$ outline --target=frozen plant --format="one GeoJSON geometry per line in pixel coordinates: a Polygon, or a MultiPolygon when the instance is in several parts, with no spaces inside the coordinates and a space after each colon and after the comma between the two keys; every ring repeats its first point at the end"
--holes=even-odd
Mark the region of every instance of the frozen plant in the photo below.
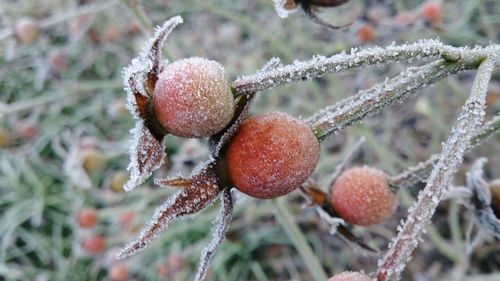
{"type": "MultiPolygon", "coordinates": [[[[415,206],[410,209],[408,219],[398,228],[399,232],[383,259],[376,275],[379,281],[399,276],[417,245],[438,204],[443,198],[466,150],[500,129],[498,116],[482,127],[485,104],[486,88],[500,55],[500,45],[473,48],[447,46],[436,40],[423,40],[413,44],[391,45],[385,48],[356,49],[329,57],[315,56],[311,60],[284,65],[277,59],[273,59],[255,74],[240,77],[230,84],[231,99],[212,99],[213,86],[223,95],[227,93],[224,79],[213,79],[212,73],[224,73],[220,66],[206,60],[198,67],[208,70],[208,87],[192,88],[193,78],[205,83],[202,74],[190,64],[187,71],[196,77],[182,73],[186,87],[174,87],[174,91],[196,91],[191,99],[206,98],[206,102],[229,104],[233,114],[224,127],[213,130],[208,136],[209,152],[208,160],[196,167],[189,178],[180,177],[156,179],[156,184],[181,188],[178,192],[156,209],[152,219],[135,240],[128,244],[117,254],[117,258],[125,258],[142,250],[174,220],[194,216],[220,198],[222,202],[212,241],[202,253],[196,280],[204,280],[211,258],[222,241],[232,219],[233,200],[231,194],[231,188],[241,189],[243,181],[248,190],[254,182],[259,189],[245,192],[258,198],[273,198],[282,196],[300,187],[299,181],[304,181],[311,175],[317,162],[317,146],[328,137],[410,96],[419,94],[423,88],[451,75],[468,70],[479,69],[471,93],[440,155],[400,176],[386,178],[392,189],[431,167],[431,175],[415,206]],[[419,59],[428,63],[422,66],[409,68],[400,74],[324,109],[304,121],[282,113],[264,114],[260,117],[246,119],[256,93],[274,87],[351,69],[419,59]],[[266,168],[254,174],[247,165],[231,164],[229,154],[242,143],[249,155],[255,154],[262,155],[254,164],[266,168]],[[289,158],[298,161],[301,157],[310,158],[309,165],[302,167],[306,171],[296,170],[302,166],[287,162],[289,158]],[[289,184],[285,191],[271,190],[282,184],[289,184]],[[247,137],[247,129],[257,132],[254,139],[247,137]],[[292,171],[290,175],[283,174],[283,170],[292,171]],[[294,141],[294,135],[303,141],[294,141]],[[289,170],[282,167],[295,167],[289,170]],[[261,130],[262,126],[270,130],[261,130]]],[[[177,15],[160,26],[146,47],[123,73],[129,108],[136,120],[130,151],[130,179],[125,188],[129,191],[149,177],[162,163],[165,156],[161,141],[170,131],[154,113],[171,103],[154,103],[159,91],[157,83],[169,65],[161,61],[160,50],[165,38],[183,19],[177,15]]],[[[319,209],[320,216],[334,229],[363,248],[374,251],[345,230],[343,221],[329,217],[331,210],[326,209],[327,197],[318,187],[302,185],[301,190],[319,209]]],[[[307,264],[315,280],[326,280],[326,275],[320,266],[312,262],[307,264]]],[[[278,202],[276,214],[280,220],[289,221],[278,202]]],[[[165,75],[161,84],[176,81],[177,76],[165,75]]],[[[215,110],[212,103],[202,108],[194,101],[195,109],[215,110]]],[[[334,175],[338,176],[346,168],[344,164],[334,175]]],[[[312,253],[299,248],[301,255],[306,256],[312,253]]],[[[193,125],[203,126],[204,122],[193,125]]]]}

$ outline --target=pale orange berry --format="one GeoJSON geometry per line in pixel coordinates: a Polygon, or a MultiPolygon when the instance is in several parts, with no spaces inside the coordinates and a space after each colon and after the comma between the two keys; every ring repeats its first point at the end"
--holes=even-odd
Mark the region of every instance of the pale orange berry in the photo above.
{"type": "Polygon", "coordinates": [[[398,201],[397,194],[390,190],[389,186],[388,177],[383,171],[366,166],[349,169],[345,171],[337,178],[332,186],[331,199],[331,203],[336,212],[348,223],[365,226],[368,226],[380,223],[394,214],[398,201]]]}

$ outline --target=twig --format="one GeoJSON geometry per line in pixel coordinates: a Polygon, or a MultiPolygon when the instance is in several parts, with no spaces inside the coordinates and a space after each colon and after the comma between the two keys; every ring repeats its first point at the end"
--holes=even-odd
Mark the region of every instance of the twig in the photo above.
{"type": "Polygon", "coordinates": [[[363,119],[378,112],[384,107],[397,103],[415,93],[420,89],[448,76],[464,70],[476,68],[482,57],[474,57],[465,58],[452,63],[444,60],[440,60],[421,67],[410,68],[405,72],[383,83],[378,84],[369,89],[361,91],[353,98],[348,102],[341,101],[336,105],[331,106],[324,109],[310,119],[314,121],[310,124],[317,138],[321,141],[358,121],[363,119]]]}
{"type": "MultiPolygon", "coordinates": [[[[390,178],[391,185],[400,188],[407,188],[412,186],[418,182],[424,180],[428,178],[433,166],[438,162],[439,156],[437,153],[425,161],[421,162],[416,165],[406,169],[406,170],[398,175],[394,176],[390,178]]],[[[500,115],[497,115],[490,120],[491,121],[486,122],[476,134],[470,139],[471,145],[467,147],[467,151],[468,150],[472,149],[486,140],[491,136],[500,131],[500,115]]]]}
{"type": "Polygon", "coordinates": [[[317,56],[308,61],[297,61],[289,65],[280,66],[270,70],[257,72],[256,74],[239,77],[233,84],[233,90],[236,97],[249,93],[257,92],[293,82],[319,77],[325,74],[339,72],[371,65],[384,64],[391,62],[418,60],[429,60],[442,57],[449,61],[456,61],[464,57],[481,54],[484,56],[487,52],[498,51],[499,46],[493,45],[485,48],[477,47],[473,49],[452,47],[444,44],[437,40],[421,40],[416,43],[399,45],[393,45],[383,48],[378,47],[362,50],[352,49],[350,54],[341,53],[330,57],[317,56]]]}
{"type": "Polygon", "coordinates": [[[454,175],[463,159],[464,153],[472,138],[483,120],[485,112],[485,100],[489,81],[495,64],[493,56],[490,56],[480,64],[476,78],[473,83],[470,96],[466,102],[448,139],[432,172],[428,182],[424,190],[420,192],[417,203],[409,209],[409,214],[406,221],[403,225],[398,227],[398,235],[389,246],[389,249],[384,258],[379,261],[379,267],[376,275],[378,281],[384,281],[392,278],[399,279],[399,275],[404,269],[411,256],[413,251],[417,246],[440,201],[444,195],[453,178],[454,175]]]}

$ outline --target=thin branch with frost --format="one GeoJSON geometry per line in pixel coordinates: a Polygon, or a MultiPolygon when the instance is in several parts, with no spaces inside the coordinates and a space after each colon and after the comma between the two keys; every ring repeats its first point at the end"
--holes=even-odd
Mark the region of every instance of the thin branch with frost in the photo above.
{"type": "Polygon", "coordinates": [[[439,203],[445,194],[460,164],[474,134],[479,128],[485,114],[485,103],[488,85],[495,63],[495,57],[489,56],[480,65],[471,90],[471,94],[463,107],[455,125],[440,155],[438,162],[432,172],[426,187],[419,193],[417,202],[409,210],[407,220],[398,227],[398,234],[389,245],[389,249],[385,256],[378,263],[379,267],[376,274],[378,281],[384,281],[392,278],[399,279],[399,275],[403,271],[411,257],[413,251],[417,246],[439,203]]]}
{"type": "Polygon", "coordinates": [[[309,122],[317,138],[321,141],[354,123],[378,112],[384,107],[397,103],[417,92],[420,89],[436,82],[452,74],[465,70],[475,68],[481,59],[480,57],[474,57],[461,59],[453,63],[444,60],[440,60],[420,67],[413,67],[408,69],[403,73],[383,83],[380,83],[366,90],[361,91],[353,98],[346,102],[341,101],[335,105],[325,108],[311,118],[312,122],[309,122]]]}
{"type": "Polygon", "coordinates": [[[213,232],[213,238],[210,243],[203,251],[201,255],[200,262],[196,276],[194,281],[201,281],[205,279],[208,269],[209,264],[218,247],[220,246],[225,238],[225,235],[228,230],[232,220],[233,202],[231,194],[230,188],[226,188],[221,195],[221,204],[220,211],[215,221],[216,227],[213,232]]]}
{"type": "Polygon", "coordinates": [[[412,44],[397,45],[393,44],[385,48],[377,47],[360,50],[356,48],[352,49],[350,54],[342,53],[328,57],[320,56],[316,56],[308,61],[296,61],[292,64],[281,66],[264,71],[260,71],[252,75],[244,76],[240,77],[233,82],[233,88],[236,96],[240,96],[246,94],[260,91],[296,81],[306,80],[319,77],[325,74],[340,72],[371,65],[380,65],[392,62],[419,60],[430,60],[442,57],[449,61],[455,61],[467,55],[490,52],[488,48],[477,47],[473,49],[454,47],[445,45],[438,40],[421,40],[412,44]]]}
{"type": "MultiPolygon", "coordinates": [[[[399,174],[390,178],[391,187],[392,186],[399,188],[407,188],[412,186],[421,181],[426,181],[429,176],[433,166],[437,163],[439,156],[437,153],[425,161],[421,162],[414,166],[407,168],[406,170],[399,174]]],[[[500,115],[497,115],[484,124],[479,131],[473,135],[470,141],[470,146],[467,147],[467,151],[481,144],[491,136],[499,132],[500,130],[500,115]]]]}

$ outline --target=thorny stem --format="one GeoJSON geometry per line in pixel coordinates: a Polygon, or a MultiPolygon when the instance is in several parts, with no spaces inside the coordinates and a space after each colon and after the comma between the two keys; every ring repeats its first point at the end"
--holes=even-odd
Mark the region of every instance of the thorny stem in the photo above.
{"type": "Polygon", "coordinates": [[[283,228],[301,256],[305,264],[312,275],[314,281],[324,281],[328,278],[321,264],[309,245],[298,226],[296,225],[294,220],[284,204],[282,198],[278,198],[272,202],[275,212],[276,217],[283,228]]]}
{"type": "Polygon", "coordinates": [[[446,192],[460,163],[462,162],[465,151],[483,119],[485,114],[485,102],[488,84],[495,64],[494,56],[490,56],[481,63],[472,87],[470,96],[466,102],[448,139],[432,172],[428,182],[424,190],[419,193],[418,200],[409,210],[409,214],[406,221],[403,225],[398,227],[398,235],[389,246],[389,249],[384,258],[379,261],[379,266],[376,276],[378,281],[390,280],[392,278],[399,279],[399,274],[404,270],[406,263],[411,257],[412,252],[416,248],[423,233],[425,232],[426,226],[430,221],[440,201],[446,192]]]}
{"type": "MultiPolygon", "coordinates": [[[[425,161],[421,162],[414,166],[408,168],[403,172],[398,175],[394,176],[390,178],[391,185],[400,188],[406,188],[410,187],[414,185],[420,181],[425,181],[428,177],[430,173],[432,168],[439,159],[439,155],[435,154],[425,161]]],[[[500,115],[497,115],[484,124],[478,132],[471,138],[470,142],[470,146],[467,147],[467,151],[475,147],[480,144],[491,136],[500,131],[500,115]]]]}
{"type": "Polygon", "coordinates": [[[339,72],[371,65],[379,65],[397,61],[426,60],[434,59],[442,57],[447,61],[453,62],[465,57],[484,55],[489,52],[500,52],[500,46],[494,45],[485,48],[477,47],[473,49],[453,47],[444,44],[437,40],[421,40],[416,43],[399,45],[392,45],[385,48],[376,47],[362,50],[352,49],[350,54],[341,53],[330,57],[317,56],[308,61],[297,61],[289,65],[279,66],[269,70],[257,72],[256,74],[239,77],[232,85],[235,97],[272,88],[295,81],[305,80],[319,77],[325,74],[339,72]]]}
{"type": "Polygon", "coordinates": [[[419,67],[410,68],[403,73],[383,83],[378,84],[369,89],[361,91],[352,98],[348,98],[347,102],[341,101],[335,105],[326,108],[321,111],[310,119],[310,124],[319,141],[323,141],[329,136],[338,132],[354,123],[378,112],[384,107],[400,102],[404,99],[415,93],[420,89],[444,78],[450,75],[464,70],[476,68],[483,58],[474,56],[468,58],[464,58],[454,62],[449,62],[445,60],[441,60],[419,67]]]}

